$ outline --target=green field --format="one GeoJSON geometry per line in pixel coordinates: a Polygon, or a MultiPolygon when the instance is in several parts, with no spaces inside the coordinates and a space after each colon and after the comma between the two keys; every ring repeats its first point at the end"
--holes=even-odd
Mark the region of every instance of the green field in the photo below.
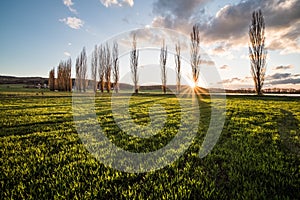
{"type": "MultiPolygon", "coordinates": [[[[210,107],[210,99],[206,97],[200,100],[200,106],[201,118],[197,136],[193,143],[183,155],[174,163],[159,170],[146,173],[134,174],[123,172],[107,167],[90,155],[83,145],[74,126],[72,110],[72,98],[70,94],[35,90],[21,90],[4,87],[0,89],[0,192],[0,199],[180,199],[300,199],[300,98],[282,97],[227,96],[226,119],[221,136],[212,152],[202,159],[197,156],[209,123],[210,107]]],[[[174,95],[143,94],[132,97],[130,101],[130,113],[136,124],[146,125],[150,122],[149,109],[154,103],[158,103],[165,108],[167,116],[164,128],[151,138],[143,139],[128,135],[118,128],[114,120],[110,106],[110,95],[97,95],[96,102],[96,111],[99,122],[105,131],[108,138],[118,146],[129,151],[138,152],[147,152],[156,150],[167,144],[176,134],[176,129],[180,126],[179,121],[181,117],[176,99],[174,95]]]]}

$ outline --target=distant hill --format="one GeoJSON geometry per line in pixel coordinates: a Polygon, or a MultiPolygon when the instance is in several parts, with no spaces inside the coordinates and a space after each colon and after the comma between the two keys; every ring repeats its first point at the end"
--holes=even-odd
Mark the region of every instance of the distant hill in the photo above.
{"type": "Polygon", "coordinates": [[[27,85],[48,84],[48,78],[36,77],[24,77],[6,76],[1,76],[0,74],[0,84],[25,84],[27,85]]]}

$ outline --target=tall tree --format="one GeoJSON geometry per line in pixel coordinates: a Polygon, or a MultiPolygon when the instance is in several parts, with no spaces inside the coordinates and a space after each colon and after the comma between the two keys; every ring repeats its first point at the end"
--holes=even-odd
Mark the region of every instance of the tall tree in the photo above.
{"type": "Polygon", "coordinates": [[[83,91],[85,92],[87,88],[87,59],[85,47],[84,47],[80,55],[80,56],[77,57],[76,62],[76,67],[75,65],[76,73],[76,89],[81,92],[83,91]]]}
{"type": "Polygon", "coordinates": [[[114,89],[117,94],[119,91],[119,75],[120,77],[119,72],[119,58],[118,43],[116,42],[114,42],[112,55],[113,59],[113,73],[114,85],[114,89]]]}
{"type": "Polygon", "coordinates": [[[81,73],[81,65],[80,56],[76,58],[75,68],[76,76],[76,80],[75,84],[76,88],[77,91],[81,91],[82,89],[81,84],[82,86],[81,73]]]}
{"type": "Polygon", "coordinates": [[[64,80],[63,76],[64,64],[62,60],[59,64],[57,71],[57,87],[58,91],[63,91],[64,87],[64,80]]]}
{"type": "Polygon", "coordinates": [[[49,86],[50,91],[54,91],[55,89],[55,68],[54,68],[50,70],[49,75],[49,84],[48,82],[49,86]]]}
{"type": "Polygon", "coordinates": [[[109,48],[108,44],[106,44],[105,55],[105,72],[106,88],[107,92],[109,93],[111,89],[111,78],[112,64],[110,48],[109,48]]]}
{"type": "Polygon", "coordinates": [[[190,35],[191,41],[191,62],[193,81],[194,85],[197,86],[199,78],[200,68],[200,64],[201,60],[200,59],[200,29],[198,25],[194,25],[193,28],[193,29],[190,35]]]}
{"type": "Polygon", "coordinates": [[[251,66],[251,72],[254,82],[257,95],[261,95],[263,94],[262,90],[265,78],[267,50],[265,48],[265,24],[263,15],[261,10],[257,10],[259,11],[254,11],[252,14],[252,18],[251,23],[249,27],[249,36],[250,40],[249,49],[249,54],[251,66]]]}
{"type": "Polygon", "coordinates": [[[133,37],[132,47],[130,61],[132,62],[130,62],[133,84],[134,82],[134,89],[136,94],[137,94],[139,90],[138,85],[138,66],[139,50],[138,52],[137,47],[136,34],[134,34],[133,37]]]}
{"type": "Polygon", "coordinates": [[[71,91],[72,84],[71,81],[71,68],[72,62],[71,64],[71,59],[66,60],[68,61],[61,61],[59,64],[57,71],[57,89],[60,91],[71,91]]]}
{"type": "Polygon", "coordinates": [[[98,69],[99,83],[100,89],[102,94],[104,92],[105,84],[105,76],[104,78],[105,72],[105,47],[104,47],[101,45],[98,49],[98,69]]]}
{"type": "Polygon", "coordinates": [[[84,47],[82,51],[80,56],[81,60],[81,68],[82,68],[81,72],[82,88],[83,91],[86,92],[87,86],[87,57],[85,47],[84,47]]]}
{"type": "Polygon", "coordinates": [[[96,44],[94,50],[92,54],[91,67],[91,75],[93,83],[93,87],[95,94],[97,91],[97,76],[98,60],[98,49],[96,44]]]}
{"type": "Polygon", "coordinates": [[[69,58],[66,63],[65,70],[65,77],[66,87],[66,91],[71,91],[72,89],[72,83],[71,74],[72,62],[71,58],[69,58]]]}
{"type": "Polygon", "coordinates": [[[160,58],[161,72],[162,88],[164,94],[166,94],[166,90],[167,86],[166,87],[167,79],[167,72],[166,68],[167,56],[167,45],[166,47],[165,42],[163,39],[163,45],[162,43],[160,58]]]}
{"type": "Polygon", "coordinates": [[[181,56],[180,58],[181,54],[181,50],[180,43],[178,40],[178,42],[175,46],[176,52],[175,58],[176,68],[175,66],[176,74],[176,84],[177,92],[179,95],[181,88],[181,56]]]}

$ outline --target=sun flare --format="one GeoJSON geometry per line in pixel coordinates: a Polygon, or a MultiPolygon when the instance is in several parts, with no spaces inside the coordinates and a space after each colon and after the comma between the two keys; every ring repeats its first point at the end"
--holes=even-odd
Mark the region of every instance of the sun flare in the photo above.
{"type": "Polygon", "coordinates": [[[192,90],[193,89],[194,89],[198,86],[197,83],[193,82],[189,82],[191,83],[189,84],[192,90]]]}

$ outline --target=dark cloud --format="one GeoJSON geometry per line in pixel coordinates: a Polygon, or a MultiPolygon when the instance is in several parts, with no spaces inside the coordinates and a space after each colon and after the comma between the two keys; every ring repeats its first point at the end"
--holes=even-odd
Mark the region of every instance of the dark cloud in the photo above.
{"type": "Polygon", "coordinates": [[[208,2],[208,0],[157,0],[153,5],[153,13],[162,17],[164,17],[176,19],[182,19],[189,20],[189,19],[194,12],[201,6],[208,2]]]}
{"type": "Polygon", "coordinates": [[[292,76],[291,73],[275,73],[277,74],[270,75],[266,77],[266,80],[272,80],[283,79],[288,78],[292,76]]]}
{"type": "Polygon", "coordinates": [[[300,1],[298,0],[271,0],[267,1],[263,1],[262,8],[265,12],[266,18],[266,25],[269,27],[280,27],[278,28],[285,27],[291,27],[295,25],[295,23],[299,22],[300,16],[300,11],[299,13],[300,7],[300,1]]]}
{"type": "Polygon", "coordinates": [[[203,16],[206,10],[202,7],[210,0],[158,0],[153,3],[153,14],[156,16],[151,24],[155,27],[162,27],[174,29],[186,33],[188,33],[192,26],[193,22],[193,18],[197,16],[203,16]]]}
{"type": "MultiPolygon", "coordinates": [[[[273,85],[273,86],[277,85],[296,84],[300,84],[300,77],[299,79],[300,74],[293,75],[290,73],[275,73],[277,74],[270,75],[266,77],[265,85],[273,85]]],[[[236,78],[227,79],[222,81],[221,83],[226,85],[237,86],[241,87],[242,86],[248,86],[253,83],[253,79],[252,77],[248,77],[242,78],[234,77],[236,78]]]]}
{"type": "Polygon", "coordinates": [[[285,66],[278,66],[273,69],[275,70],[285,70],[292,69],[295,67],[292,65],[289,65],[285,66]]]}
{"type": "MultiPolygon", "coordinates": [[[[247,34],[252,12],[260,8],[265,16],[266,28],[284,28],[293,27],[300,19],[300,0],[288,0],[284,1],[280,0],[246,0],[234,5],[228,5],[222,8],[217,14],[215,18],[211,21],[205,24],[200,25],[205,29],[204,33],[208,41],[225,40],[230,39],[234,41],[248,35],[247,34]]],[[[295,26],[298,28],[294,28],[289,32],[284,36],[290,39],[297,39],[299,36],[299,26],[295,26]]]]}
{"type": "Polygon", "coordinates": [[[189,33],[192,25],[198,23],[201,28],[203,41],[207,43],[224,42],[227,44],[234,46],[247,46],[248,42],[248,31],[252,12],[260,8],[262,10],[265,17],[266,26],[267,46],[269,50],[280,50],[287,53],[291,52],[300,51],[300,46],[297,41],[300,39],[300,0],[245,0],[238,3],[225,6],[219,10],[216,16],[206,16],[203,7],[207,1],[205,0],[157,0],[153,6],[153,12],[157,17],[153,20],[153,25],[158,26],[162,26],[189,33]]]}
{"type": "Polygon", "coordinates": [[[207,42],[213,41],[218,41],[235,40],[238,38],[240,38],[246,34],[251,17],[251,12],[257,8],[261,2],[259,1],[252,1],[248,0],[240,3],[236,5],[228,5],[219,10],[215,17],[209,22],[200,25],[204,31],[205,39],[207,42]]]}
{"type": "Polygon", "coordinates": [[[277,73],[266,77],[267,83],[268,84],[274,85],[287,84],[299,84],[300,82],[300,78],[296,78],[298,77],[297,75],[293,75],[290,73],[277,73]]]}
{"type": "Polygon", "coordinates": [[[290,84],[300,84],[300,78],[296,79],[290,78],[282,80],[271,81],[270,84],[275,85],[290,84]]]}

